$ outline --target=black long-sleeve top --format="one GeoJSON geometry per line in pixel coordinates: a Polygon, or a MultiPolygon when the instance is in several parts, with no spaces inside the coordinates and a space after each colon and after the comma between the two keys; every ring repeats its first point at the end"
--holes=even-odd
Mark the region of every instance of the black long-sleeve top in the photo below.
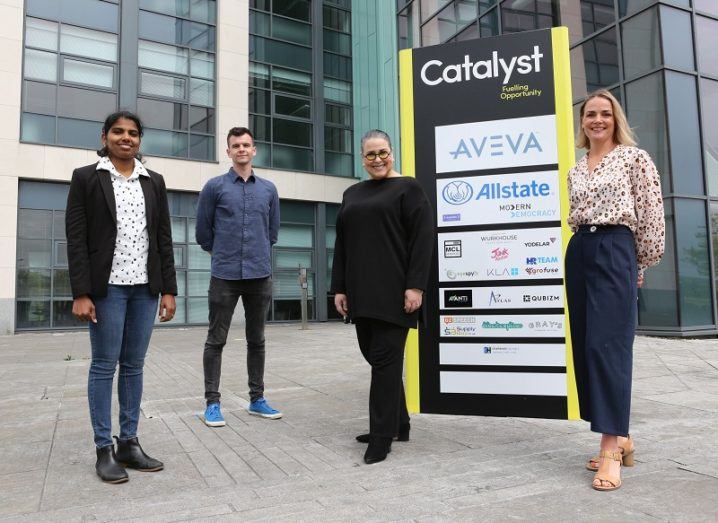
{"type": "Polygon", "coordinates": [[[404,313],[404,293],[406,289],[426,290],[434,245],[434,226],[431,207],[427,197],[416,180],[409,177],[395,177],[378,180],[366,180],[346,189],[337,218],[331,288],[333,292],[347,294],[349,315],[352,319],[361,318],[372,318],[415,329],[420,311],[409,314],[404,313]]]}

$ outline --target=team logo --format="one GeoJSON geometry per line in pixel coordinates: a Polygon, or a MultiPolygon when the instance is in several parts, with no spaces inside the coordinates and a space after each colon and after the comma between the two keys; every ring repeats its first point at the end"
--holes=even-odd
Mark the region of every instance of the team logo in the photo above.
{"type": "Polygon", "coordinates": [[[460,180],[449,182],[442,191],[442,198],[448,203],[452,205],[460,205],[469,201],[473,196],[473,188],[469,183],[460,180]]]}

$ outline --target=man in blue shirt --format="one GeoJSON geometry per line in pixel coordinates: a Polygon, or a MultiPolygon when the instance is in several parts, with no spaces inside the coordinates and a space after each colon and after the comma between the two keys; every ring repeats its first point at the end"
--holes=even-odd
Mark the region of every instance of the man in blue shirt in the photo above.
{"type": "Polygon", "coordinates": [[[271,265],[271,246],[277,241],[280,218],[278,193],[273,183],[255,175],[252,168],[252,160],[257,153],[252,134],[246,127],[233,127],[227,135],[227,153],[233,164],[227,173],[209,180],[200,193],[197,211],[196,238],[198,244],[211,254],[211,278],[209,292],[209,327],[203,358],[207,407],[204,418],[206,424],[211,427],[224,426],[225,421],[221,413],[219,388],[222,355],[234,311],[240,296],[245,310],[247,351],[247,366],[250,395],[249,413],[271,419],[281,418],[282,414],[268,405],[264,397],[264,381],[265,347],[264,328],[272,292],[271,265]]]}

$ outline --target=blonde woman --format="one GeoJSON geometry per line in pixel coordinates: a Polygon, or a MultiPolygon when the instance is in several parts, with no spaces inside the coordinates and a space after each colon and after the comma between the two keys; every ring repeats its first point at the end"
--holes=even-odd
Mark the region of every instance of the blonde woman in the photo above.
{"type": "Polygon", "coordinates": [[[589,151],[568,173],[570,208],[568,224],[574,233],[566,253],[566,283],[572,343],[581,417],[591,423],[591,430],[602,434],[599,455],[588,462],[586,468],[596,471],[592,487],[602,491],[615,490],[621,486],[621,465],[633,466],[634,443],[629,434],[629,425],[632,371],[632,349],[637,318],[637,290],[643,283],[645,269],[659,262],[663,254],[665,227],[659,175],[649,155],[637,147],[626,118],[618,102],[610,92],[602,90],[591,93],[581,106],[577,146],[589,151]]]}

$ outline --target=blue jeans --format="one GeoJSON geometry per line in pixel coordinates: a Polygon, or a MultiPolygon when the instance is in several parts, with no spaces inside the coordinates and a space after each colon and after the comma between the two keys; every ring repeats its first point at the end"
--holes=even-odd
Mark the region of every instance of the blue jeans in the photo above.
{"type": "Polygon", "coordinates": [[[120,440],[127,440],[136,437],[143,385],[143,368],[158,305],[158,296],[151,293],[148,284],[140,285],[108,285],[107,296],[93,299],[96,310],[97,323],[89,323],[92,356],[88,382],[88,400],[96,448],[112,445],[112,430],[111,413],[113,380],[118,361],[120,368],[117,386],[120,410],[120,440]]]}

